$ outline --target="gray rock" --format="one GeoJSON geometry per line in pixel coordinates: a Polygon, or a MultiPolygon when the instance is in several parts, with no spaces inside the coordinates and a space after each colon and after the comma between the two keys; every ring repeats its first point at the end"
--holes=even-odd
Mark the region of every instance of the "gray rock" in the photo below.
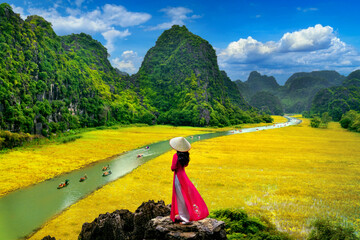
{"type": "Polygon", "coordinates": [[[207,218],[200,221],[194,222],[188,225],[182,225],[178,223],[173,223],[169,217],[171,208],[165,205],[163,201],[156,202],[152,201],[145,202],[133,213],[127,210],[116,210],[115,212],[111,213],[102,214],[91,223],[83,223],[82,230],[78,238],[80,240],[156,240],[165,239],[192,240],[219,240],[226,239],[225,226],[224,222],[218,221],[214,219],[207,218]]]}
{"type": "Polygon", "coordinates": [[[158,216],[165,216],[170,215],[171,208],[170,207],[165,205],[164,201],[158,201],[156,204],[152,199],[151,201],[145,202],[140,205],[137,209],[134,214],[134,226],[133,239],[137,239],[142,240],[144,236],[146,224],[152,219],[158,216]]]}
{"type": "Polygon", "coordinates": [[[188,225],[184,225],[177,223],[173,223],[169,216],[165,217],[157,217],[150,220],[146,226],[145,234],[144,239],[149,240],[155,240],[159,239],[170,240],[209,240],[218,240],[227,239],[225,229],[225,223],[214,219],[208,218],[198,221],[192,222],[188,225]]]}
{"type": "Polygon", "coordinates": [[[133,220],[133,213],[127,210],[117,210],[111,213],[102,214],[91,223],[83,223],[82,230],[78,238],[80,240],[104,240],[102,239],[111,240],[115,240],[119,239],[130,240],[132,235],[133,227],[134,229],[133,220]]]}

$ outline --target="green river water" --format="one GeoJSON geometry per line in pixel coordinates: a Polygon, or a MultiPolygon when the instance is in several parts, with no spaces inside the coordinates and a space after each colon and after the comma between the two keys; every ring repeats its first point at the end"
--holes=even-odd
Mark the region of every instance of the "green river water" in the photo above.
{"type": "MultiPolygon", "coordinates": [[[[130,151],[114,158],[91,165],[79,170],[74,171],[37,184],[26,188],[15,191],[0,198],[0,240],[11,240],[24,238],[35,231],[51,218],[79,200],[104,185],[125,175],[144,163],[170,150],[169,141],[163,141],[149,145],[150,149],[141,148],[130,151]],[[102,176],[102,167],[108,164],[111,168],[112,174],[105,177],[102,176]],[[57,189],[58,184],[66,179],[70,179],[70,184],[62,189],[57,189]],[[87,173],[88,179],[83,182],[79,182],[79,179],[87,173]],[[141,158],[136,157],[139,154],[144,154],[141,158]]],[[[250,128],[239,131],[230,131],[213,133],[198,135],[193,138],[187,138],[190,143],[216,137],[234,134],[264,130],[298,124],[299,120],[290,118],[286,124],[279,124],[263,127],[250,128]]]]}

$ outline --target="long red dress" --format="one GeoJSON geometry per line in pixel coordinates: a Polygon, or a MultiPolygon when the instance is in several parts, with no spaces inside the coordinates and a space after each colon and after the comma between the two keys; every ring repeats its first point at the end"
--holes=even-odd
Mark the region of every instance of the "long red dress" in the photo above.
{"type": "Polygon", "coordinates": [[[185,203],[187,209],[189,214],[189,221],[195,221],[200,220],[206,218],[209,214],[208,209],[204,201],[195,187],[186,175],[184,167],[178,162],[178,157],[176,152],[173,157],[172,163],[171,170],[174,171],[173,186],[172,200],[171,211],[170,217],[173,222],[175,222],[175,216],[179,214],[178,210],[178,206],[177,202],[175,184],[175,177],[177,177],[181,185],[181,190],[185,203]]]}

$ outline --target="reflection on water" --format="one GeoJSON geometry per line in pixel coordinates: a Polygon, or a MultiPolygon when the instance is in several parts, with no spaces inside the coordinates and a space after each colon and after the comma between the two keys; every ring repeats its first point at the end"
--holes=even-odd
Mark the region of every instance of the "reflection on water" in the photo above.
{"type": "MultiPolygon", "coordinates": [[[[0,198],[0,240],[9,240],[21,238],[29,234],[44,223],[50,218],[73,204],[81,198],[87,195],[100,187],[125,175],[142,164],[168,151],[171,149],[167,140],[149,145],[149,150],[144,147],[131,151],[109,160],[100,162],[80,170],[74,171],[24,189],[18,190],[0,198]],[[109,164],[112,174],[106,177],[102,176],[102,168],[109,164]],[[67,179],[70,180],[69,185],[61,189],[56,189],[59,184],[67,179]],[[78,180],[86,174],[88,178],[83,183],[78,180]]],[[[297,124],[299,120],[290,119],[287,123],[277,124],[268,126],[221,132],[198,135],[187,138],[190,143],[198,141],[221,136],[251,132],[287,126],[297,124]]]]}

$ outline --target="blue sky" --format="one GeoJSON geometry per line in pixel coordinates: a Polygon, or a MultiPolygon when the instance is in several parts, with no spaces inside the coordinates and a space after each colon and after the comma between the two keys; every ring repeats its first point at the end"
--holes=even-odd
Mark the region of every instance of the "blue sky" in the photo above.
{"type": "Polygon", "coordinates": [[[232,80],[247,80],[249,73],[255,70],[263,74],[274,76],[281,85],[294,73],[302,71],[308,72],[318,70],[335,70],[342,74],[346,75],[355,70],[360,68],[360,33],[358,12],[360,8],[360,2],[356,0],[351,1],[347,0],[339,1],[331,0],[325,1],[289,0],[285,1],[255,0],[224,1],[168,0],[153,1],[137,0],[104,0],[100,1],[90,0],[35,0],[12,0],[6,2],[10,4],[15,12],[19,13],[23,19],[30,15],[40,15],[52,24],[55,31],[58,35],[85,32],[106,46],[110,54],[109,59],[113,66],[131,74],[136,73],[147,51],[154,46],[157,39],[163,31],[170,28],[173,24],[184,25],[192,32],[209,41],[216,50],[220,69],[225,70],[232,80]]]}

